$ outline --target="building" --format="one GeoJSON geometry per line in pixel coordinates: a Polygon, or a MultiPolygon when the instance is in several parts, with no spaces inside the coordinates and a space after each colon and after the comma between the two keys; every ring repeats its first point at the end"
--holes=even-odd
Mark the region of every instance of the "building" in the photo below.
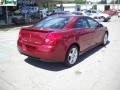
{"type": "MultiPolygon", "coordinates": [[[[4,6],[2,4],[5,3],[5,4],[8,3],[9,0],[0,0],[1,5],[3,6],[1,6],[0,7],[0,25],[9,24],[11,24],[11,19],[13,14],[15,10],[19,10],[21,13],[25,14],[25,16],[30,14],[28,13],[36,12],[37,10],[36,6],[37,7],[39,8],[39,9],[44,7],[48,7],[51,11],[54,7],[56,3],[57,4],[60,3],[62,7],[62,3],[67,3],[75,1],[73,0],[17,0],[17,5],[16,3],[16,5],[11,5],[13,6],[9,5],[10,6],[7,5],[4,6]]],[[[12,0],[12,1],[16,1],[16,0],[12,0]]]]}
{"type": "Polygon", "coordinates": [[[2,4],[2,0],[0,0],[0,6],[2,4]]]}

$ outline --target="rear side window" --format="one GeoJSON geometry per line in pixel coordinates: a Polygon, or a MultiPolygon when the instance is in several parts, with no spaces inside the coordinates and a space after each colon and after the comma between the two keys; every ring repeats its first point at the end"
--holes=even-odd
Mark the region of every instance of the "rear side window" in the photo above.
{"type": "Polygon", "coordinates": [[[73,28],[89,28],[89,26],[87,20],[84,18],[80,18],[80,20],[79,18],[75,24],[74,24],[73,28]]]}
{"type": "Polygon", "coordinates": [[[44,19],[36,24],[34,27],[41,28],[55,29],[63,29],[66,24],[68,23],[69,19],[69,17],[57,17],[53,16],[55,17],[49,17],[44,19]]]}

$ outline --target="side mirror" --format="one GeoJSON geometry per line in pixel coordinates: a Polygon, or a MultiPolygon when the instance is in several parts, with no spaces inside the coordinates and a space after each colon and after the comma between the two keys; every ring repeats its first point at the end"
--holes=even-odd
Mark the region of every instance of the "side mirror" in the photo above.
{"type": "Polygon", "coordinates": [[[102,27],[104,26],[102,24],[98,24],[97,27],[97,28],[102,27]]]}

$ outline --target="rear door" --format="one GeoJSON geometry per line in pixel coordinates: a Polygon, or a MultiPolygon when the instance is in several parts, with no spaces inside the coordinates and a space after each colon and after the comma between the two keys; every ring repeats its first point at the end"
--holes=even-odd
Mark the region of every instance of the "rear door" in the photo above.
{"type": "Polygon", "coordinates": [[[92,46],[94,42],[93,39],[93,34],[95,30],[94,29],[90,29],[89,25],[86,19],[86,17],[82,18],[79,18],[76,22],[73,27],[73,30],[75,30],[76,36],[77,39],[80,46],[81,51],[83,51],[92,46]]]}

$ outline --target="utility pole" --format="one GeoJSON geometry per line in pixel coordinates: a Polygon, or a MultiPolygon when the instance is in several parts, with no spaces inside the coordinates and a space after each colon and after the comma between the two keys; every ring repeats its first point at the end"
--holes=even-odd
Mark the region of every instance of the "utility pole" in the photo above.
{"type": "Polygon", "coordinates": [[[120,9],[119,6],[120,8],[120,0],[117,1],[118,7],[117,9],[120,9]]]}
{"type": "Polygon", "coordinates": [[[85,0],[86,8],[87,10],[87,0],[85,0]]]}
{"type": "Polygon", "coordinates": [[[95,2],[95,9],[97,9],[97,0],[95,2]]]}
{"type": "Polygon", "coordinates": [[[6,24],[8,24],[8,20],[9,22],[8,18],[9,20],[8,15],[8,14],[7,5],[5,9],[6,9],[6,24]]]}
{"type": "Polygon", "coordinates": [[[114,8],[115,10],[115,0],[113,0],[114,8]]]}

